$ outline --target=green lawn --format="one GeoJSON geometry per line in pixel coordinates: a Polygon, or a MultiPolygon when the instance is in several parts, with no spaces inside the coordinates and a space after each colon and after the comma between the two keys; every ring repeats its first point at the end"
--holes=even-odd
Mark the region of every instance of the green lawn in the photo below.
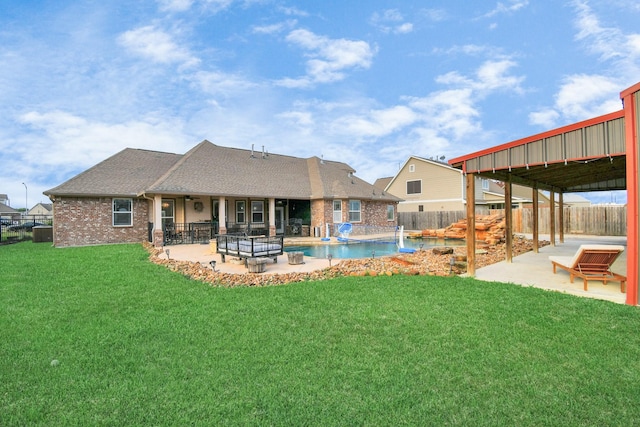
{"type": "Polygon", "coordinates": [[[0,247],[0,426],[107,425],[357,425],[572,426],[639,425],[640,416],[640,312],[637,308],[511,285],[458,278],[407,276],[346,278],[262,288],[213,288],[149,263],[144,249],[139,245],[54,249],[49,244],[28,242],[0,247]]]}

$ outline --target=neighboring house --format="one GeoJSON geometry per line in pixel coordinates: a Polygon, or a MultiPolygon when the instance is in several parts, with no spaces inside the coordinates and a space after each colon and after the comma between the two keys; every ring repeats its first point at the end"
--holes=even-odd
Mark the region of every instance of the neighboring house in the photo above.
{"type": "Polygon", "coordinates": [[[8,196],[7,194],[0,194],[0,203],[2,204],[9,205],[9,201],[8,196]]]}
{"type": "Polygon", "coordinates": [[[0,202],[0,218],[4,219],[8,219],[13,221],[21,219],[20,218],[22,213],[19,211],[8,206],[4,203],[0,202]]]}
{"type": "Polygon", "coordinates": [[[380,190],[385,190],[386,188],[393,178],[394,177],[387,177],[383,178],[377,178],[373,185],[377,188],[382,189],[380,190]]]}
{"type": "MultiPolygon", "coordinates": [[[[398,204],[398,212],[458,211],[466,208],[466,188],[465,181],[462,171],[442,162],[411,155],[396,175],[390,179],[384,188],[388,192],[403,200],[398,204]]],[[[504,209],[504,186],[501,182],[488,179],[477,178],[475,189],[475,206],[490,209],[504,209]]],[[[521,207],[532,202],[532,192],[530,188],[512,185],[512,206],[521,207]]],[[[387,178],[382,178],[375,182],[384,183],[387,178]]]]}
{"type": "MultiPolygon", "coordinates": [[[[504,187],[504,183],[500,181],[483,178],[476,179],[476,206],[480,207],[484,206],[488,209],[505,209],[504,187]]],[[[512,187],[511,202],[513,208],[532,207],[533,199],[533,194],[531,188],[513,184],[512,187]]],[[[549,199],[543,193],[539,191],[538,203],[540,208],[544,207],[549,205],[549,199]]]]}
{"type": "Polygon", "coordinates": [[[49,219],[53,217],[53,203],[39,203],[34,206],[27,212],[27,216],[38,216],[42,218],[47,218],[49,219]]]}
{"type": "Polygon", "coordinates": [[[345,163],[323,160],[317,157],[303,158],[219,146],[205,140],[183,155],[127,148],[56,187],[44,192],[53,202],[54,246],[70,246],[141,241],[149,238],[157,247],[164,243],[167,228],[188,225],[213,224],[217,233],[256,230],[271,235],[292,232],[308,231],[322,232],[325,225],[346,222],[375,226],[393,226],[397,225],[396,208],[399,199],[356,177],[352,168],[345,163]]]}
{"type": "MultiPolygon", "coordinates": [[[[580,195],[575,193],[564,193],[563,196],[563,207],[589,207],[592,205],[591,201],[580,195]]],[[[559,204],[559,194],[555,194],[556,206],[560,205],[559,204]]],[[[547,201],[549,197],[548,193],[545,194],[547,201]]]]}

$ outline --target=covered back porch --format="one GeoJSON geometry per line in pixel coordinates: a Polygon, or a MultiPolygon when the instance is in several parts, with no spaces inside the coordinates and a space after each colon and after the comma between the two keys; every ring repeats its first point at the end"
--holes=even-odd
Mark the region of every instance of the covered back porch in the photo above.
{"type": "Polygon", "coordinates": [[[229,197],[209,195],[155,195],[151,200],[152,207],[150,220],[152,231],[151,238],[155,245],[168,245],[202,243],[207,243],[218,234],[239,234],[251,236],[261,235],[308,236],[310,228],[309,224],[311,212],[310,201],[257,197],[229,197]]]}

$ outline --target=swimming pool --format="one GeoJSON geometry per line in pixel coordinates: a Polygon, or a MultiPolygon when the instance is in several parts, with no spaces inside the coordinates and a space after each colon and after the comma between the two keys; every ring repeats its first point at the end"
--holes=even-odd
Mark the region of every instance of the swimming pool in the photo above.
{"type": "MultiPolygon", "coordinates": [[[[305,256],[320,258],[326,258],[329,254],[336,259],[347,259],[368,258],[398,254],[399,250],[395,243],[352,242],[347,243],[340,243],[292,246],[285,247],[284,252],[291,252],[296,251],[303,252],[305,256]]],[[[422,249],[444,246],[462,246],[465,244],[464,240],[450,239],[404,239],[404,248],[420,249],[422,244],[422,249]]]]}

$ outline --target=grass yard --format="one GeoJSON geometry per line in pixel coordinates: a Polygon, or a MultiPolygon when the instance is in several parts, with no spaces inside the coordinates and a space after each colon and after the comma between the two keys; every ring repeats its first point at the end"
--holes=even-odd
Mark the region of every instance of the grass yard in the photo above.
{"type": "Polygon", "coordinates": [[[573,426],[638,425],[640,418],[640,314],[638,308],[511,285],[456,278],[407,276],[347,278],[263,288],[213,288],[147,262],[147,252],[139,245],[55,249],[49,245],[27,242],[0,247],[0,426],[129,425],[410,425],[573,426]]]}

